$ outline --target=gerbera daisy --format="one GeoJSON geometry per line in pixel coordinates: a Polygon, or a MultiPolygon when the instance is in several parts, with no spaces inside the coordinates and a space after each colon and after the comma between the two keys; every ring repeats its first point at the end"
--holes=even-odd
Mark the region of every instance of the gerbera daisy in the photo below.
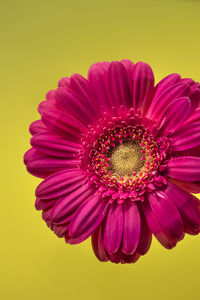
{"type": "Polygon", "coordinates": [[[42,118],[32,123],[30,127],[32,148],[25,153],[24,161],[30,173],[45,180],[36,188],[36,208],[43,211],[42,215],[48,226],[60,237],[64,237],[67,243],[74,244],[79,243],[91,236],[94,253],[100,261],[111,261],[115,263],[132,263],[148,251],[153,234],[162,245],[168,249],[172,248],[183,238],[185,233],[197,235],[200,231],[200,202],[192,193],[200,193],[200,84],[188,78],[181,79],[179,74],[170,74],[154,86],[154,77],[151,67],[142,61],[135,64],[128,60],[119,61],[96,63],[90,67],[87,79],[78,74],[63,78],[58,82],[58,88],[47,93],[46,99],[37,107],[42,118]]]}

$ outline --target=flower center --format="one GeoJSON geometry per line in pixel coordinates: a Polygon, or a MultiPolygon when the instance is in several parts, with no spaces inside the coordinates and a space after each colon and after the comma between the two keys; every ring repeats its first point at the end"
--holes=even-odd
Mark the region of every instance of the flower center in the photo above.
{"type": "Polygon", "coordinates": [[[144,161],[140,159],[142,156],[140,144],[137,142],[129,142],[127,143],[121,144],[111,153],[110,158],[110,169],[113,175],[114,177],[115,175],[118,179],[121,177],[132,177],[133,173],[137,173],[142,169],[140,168],[144,165],[144,161]]]}

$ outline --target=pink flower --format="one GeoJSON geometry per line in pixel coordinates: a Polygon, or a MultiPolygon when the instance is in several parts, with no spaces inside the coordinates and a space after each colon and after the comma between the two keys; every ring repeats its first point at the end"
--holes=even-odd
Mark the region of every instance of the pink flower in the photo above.
{"type": "Polygon", "coordinates": [[[78,74],[60,80],[57,89],[49,92],[45,101],[40,104],[38,109],[42,119],[32,123],[30,127],[32,148],[26,152],[24,159],[28,172],[45,180],[36,188],[36,208],[43,211],[42,215],[48,226],[60,237],[64,237],[67,243],[74,244],[79,243],[91,236],[94,253],[100,261],[111,261],[117,263],[133,263],[142,255],[146,254],[150,246],[153,234],[162,245],[168,249],[172,248],[183,238],[185,233],[197,235],[200,231],[200,201],[190,193],[200,193],[200,84],[190,79],[181,79],[180,75],[175,73],[166,77],[154,87],[154,75],[149,65],[142,62],[135,64],[128,60],[110,62],[96,63],[89,70],[87,79],[78,74]]]}

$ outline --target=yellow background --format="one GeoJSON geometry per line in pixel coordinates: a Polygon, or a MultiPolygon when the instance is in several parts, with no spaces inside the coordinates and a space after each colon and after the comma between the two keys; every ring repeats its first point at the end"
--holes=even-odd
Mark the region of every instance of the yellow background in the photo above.
{"type": "Polygon", "coordinates": [[[29,175],[22,162],[23,153],[29,148],[29,140],[28,125],[39,117],[36,109],[48,90],[56,88],[57,82],[60,78],[76,72],[85,75],[90,65],[96,61],[130,59],[135,62],[142,60],[149,63],[153,68],[157,81],[169,73],[176,72],[200,82],[200,1],[124,0],[106,0],[96,1],[82,0],[44,1],[14,0],[12,1],[1,1],[0,10],[1,45],[0,49],[1,115],[0,119],[1,143],[1,210],[0,283],[0,299],[26,299],[30,300],[41,299],[110,299],[199,299],[200,240],[198,236],[188,236],[172,251],[165,250],[155,239],[148,254],[133,265],[117,265],[109,263],[100,263],[93,254],[89,240],[80,245],[72,246],[65,244],[64,239],[58,239],[46,226],[41,217],[41,213],[34,209],[34,190],[40,180],[29,175]]]}

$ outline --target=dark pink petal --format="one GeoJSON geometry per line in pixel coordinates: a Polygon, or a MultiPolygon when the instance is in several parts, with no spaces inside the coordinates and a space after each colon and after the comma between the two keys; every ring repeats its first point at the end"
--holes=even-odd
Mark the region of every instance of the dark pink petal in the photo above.
{"type": "Polygon", "coordinates": [[[169,233],[164,230],[158,221],[150,206],[146,201],[143,206],[143,210],[145,218],[149,228],[153,234],[154,234],[157,239],[165,248],[170,249],[176,246],[177,240],[176,238],[172,237],[169,233]]]}
{"type": "Polygon", "coordinates": [[[166,189],[165,190],[165,194],[174,204],[182,215],[183,219],[188,226],[190,226],[195,229],[200,228],[200,214],[198,210],[198,207],[194,199],[194,196],[185,191],[174,184],[170,182],[169,182],[166,189]]]}
{"type": "Polygon", "coordinates": [[[52,229],[57,236],[61,238],[65,237],[66,234],[68,234],[69,224],[70,223],[65,223],[67,224],[57,225],[53,224],[52,229]]]}
{"type": "Polygon", "coordinates": [[[200,122],[196,122],[194,123],[186,124],[186,125],[181,127],[180,129],[173,134],[170,145],[171,145],[173,151],[181,151],[197,147],[198,146],[200,146],[200,122]]]}
{"type": "Polygon", "coordinates": [[[159,123],[160,128],[160,135],[168,135],[174,132],[179,129],[179,127],[183,124],[190,112],[191,106],[191,104],[189,98],[185,97],[184,97],[172,101],[166,108],[161,115],[159,123]]]}
{"type": "Polygon", "coordinates": [[[172,178],[168,178],[169,181],[175,184],[181,188],[185,190],[190,193],[200,193],[200,181],[194,182],[186,182],[178,180],[172,178]]]}
{"type": "Polygon", "coordinates": [[[172,85],[165,89],[159,96],[160,97],[153,98],[152,102],[147,113],[147,117],[149,117],[152,119],[159,121],[162,114],[166,109],[169,104],[173,101],[179,98],[183,97],[187,97],[190,93],[190,87],[186,84],[182,83],[178,83],[173,85],[172,85]]]}
{"type": "Polygon", "coordinates": [[[72,142],[64,139],[51,133],[46,132],[42,132],[32,137],[31,141],[31,145],[36,149],[42,153],[53,156],[59,157],[70,158],[74,158],[76,153],[80,152],[81,146],[79,143],[72,142]]]}
{"type": "Polygon", "coordinates": [[[31,167],[32,162],[42,160],[46,158],[45,155],[39,152],[33,148],[31,148],[25,153],[24,158],[24,163],[26,164],[27,170],[28,172],[37,177],[41,178],[45,178],[51,174],[47,171],[43,169],[39,168],[40,169],[35,169],[31,167]]]}
{"type": "Polygon", "coordinates": [[[43,200],[39,198],[37,198],[35,204],[36,209],[39,210],[45,210],[53,207],[55,204],[57,200],[58,199],[44,200],[43,200]]]}
{"type": "Polygon", "coordinates": [[[110,207],[108,213],[106,217],[104,230],[103,233],[103,243],[106,250],[109,254],[112,254],[116,252],[119,248],[121,243],[123,230],[123,208],[121,204],[113,203],[110,207]]]}
{"type": "Polygon", "coordinates": [[[69,194],[70,195],[65,196],[59,200],[53,208],[52,210],[51,217],[53,223],[61,224],[61,223],[65,222],[66,218],[69,218],[81,204],[91,196],[95,191],[96,190],[94,186],[91,186],[91,184],[84,184],[84,185],[78,188],[69,194]]]}
{"type": "Polygon", "coordinates": [[[47,128],[41,120],[38,120],[32,123],[31,124],[29,128],[29,132],[30,130],[31,135],[35,135],[41,132],[43,132],[47,131],[47,128]]]}
{"type": "Polygon", "coordinates": [[[123,64],[127,71],[130,78],[131,78],[131,75],[135,64],[130,60],[126,59],[122,59],[124,60],[121,60],[122,65],[123,64]]]}
{"type": "Polygon", "coordinates": [[[73,118],[79,120],[79,121],[87,126],[93,122],[97,121],[97,120],[95,116],[95,112],[92,108],[90,104],[80,97],[76,92],[69,88],[58,88],[55,95],[57,108],[64,112],[73,116],[73,118]]]}
{"type": "Polygon", "coordinates": [[[80,165],[80,160],[70,159],[57,158],[48,156],[43,156],[45,157],[41,157],[30,160],[27,164],[27,169],[30,173],[39,175],[39,177],[43,178],[44,174],[46,176],[48,176],[54,173],[64,170],[78,167],[79,163],[80,165]]]}
{"type": "Polygon", "coordinates": [[[88,73],[88,77],[89,87],[92,95],[95,101],[99,104],[99,109],[102,105],[103,111],[107,111],[110,112],[110,108],[112,107],[111,100],[109,96],[108,89],[109,89],[107,80],[108,78],[108,71],[110,64],[110,62],[98,62],[100,63],[93,64],[90,68],[88,73]]]}
{"type": "Polygon", "coordinates": [[[200,103],[200,91],[197,87],[191,95],[190,94],[191,106],[191,113],[192,113],[199,107],[200,103]]]}
{"type": "Polygon", "coordinates": [[[181,151],[174,152],[173,154],[175,157],[188,156],[195,156],[200,157],[200,146],[197,146],[197,147],[181,151]]]}
{"type": "Polygon", "coordinates": [[[40,153],[36,150],[32,148],[28,150],[24,155],[24,163],[26,166],[28,162],[34,159],[41,158],[39,157],[44,157],[44,155],[40,153]]]}
{"type": "Polygon", "coordinates": [[[157,100],[163,92],[165,92],[166,89],[174,85],[180,81],[181,77],[179,74],[175,73],[174,73],[165,77],[159,82],[158,83],[155,87],[155,91],[153,99],[154,102],[157,101],[157,100]]]}
{"type": "Polygon", "coordinates": [[[55,96],[56,90],[52,90],[48,92],[46,96],[46,101],[41,102],[38,107],[38,111],[41,115],[46,111],[50,110],[54,110],[56,108],[55,103],[55,96]]]}
{"type": "Polygon", "coordinates": [[[121,263],[123,264],[124,263],[134,263],[139,259],[140,255],[140,253],[136,252],[132,255],[123,255],[121,259],[121,263]]]}
{"type": "Polygon", "coordinates": [[[125,202],[124,205],[124,223],[123,240],[122,249],[123,253],[124,253],[129,255],[134,253],[137,248],[140,239],[141,229],[141,221],[140,214],[138,210],[137,204],[134,203],[130,201],[131,202],[125,202]]]}
{"type": "Polygon", "coordinates": [[[73,191],[82,185],[85,178],[85,175],[81,170],[77,169],[70,169],[72,170],[61,171],[54,174],[45,179],[42,183],[40,183],[36,190],[36,195],[38,198],[45,199],[51,199],[65,195],[73,191]]]}
{"type": "Polygon", "coordinates": [[[147,225],[144,217],[142,215],[141,218],[141,231],[140,238],[137,249],[137,252],[141,254],[141,255],[145,255],[148,251],[150,247],[152,240],[152,234],[147,225]]]}
{"type": "Polygon", "coordinates": [[[135,65],[132,72],[133,90],[133,107],[140,110],[144,113],[146,112],[149,106],[152,99],[154,86],[154,76],[153,72],[151,68],[148,64],[141,62],[139,62],[135,64],[135,65]]]}
{"type": "Polygon", "coordinates": [[[186,121],[187,124],[195,122],[200,122],[200,108],[199,108],[194,112],[192,113],[186,121]]]}
{"type": "Polygon", "coordinates": [[[101,226],[93,233],[91,241],[92,241],[92,247],[95,254],[98,259],[103,262],[108,261],[108,257],[104,248],[102,238],[102,230],[101,226]]]}
{"type": "Polygon", "coordinates": [[[74,215],[69,228],[69,234],[74,240],[79,239],[85,239],[89,237],[96,229],[102,221],[105,216],[107,209],[108,204],[105,200],[101,198],[101,193],[93,195],[81,205],[74,215]]]}
{"type": "Polygon", "coordinates": [[[186,157],[176,157],[168,161],[168,176],[182,181],[186,181],[190,182],[195,181],[200,181],[200,157],[184,156],[186,157]]]}
{"type": "Polygon", "coordinates": [[[168,195],[167,190],[163,191],[158,191],[155,192],[157,193],[149,193],[148,198],[153,214],[155,215],[158,221],[164,230],[169,233],[172,237],[177,239],[178,240],[182,239],[184,235],[182,218],[181,217],[176,207],[171,200],[168,195]]]}
{"type": "Polygon", "coordinates": [[[64,77],[60,79],[58,83],[58,87],[67,87],[65,88],[69,87],[71,81],[70,78],[66,77],[64,77]]]}
{"type": "Polygon", "coordinates": [[[128,73],[122,63],[118,62],[112,62],[109,67],[108,72],[108,82],[110,94],[117,107],[121,107],[119,106],[122,105],[126,108],[130,108],[131,106],[132,99],[131,98],[131,86],[130,79],[128,75],[128,73]]]}
{"type": "Polygon", "coordinates": [[[80,142],[81,133],[85,130],[87,130],[82,123],[81,123],[76,119],[61,112],[57,111],[47,111],[49,112],[45,112],[42,116],[42,120],[47,127],[48,128],[53,132],[66,138],[67,139],[80,142]]]}

